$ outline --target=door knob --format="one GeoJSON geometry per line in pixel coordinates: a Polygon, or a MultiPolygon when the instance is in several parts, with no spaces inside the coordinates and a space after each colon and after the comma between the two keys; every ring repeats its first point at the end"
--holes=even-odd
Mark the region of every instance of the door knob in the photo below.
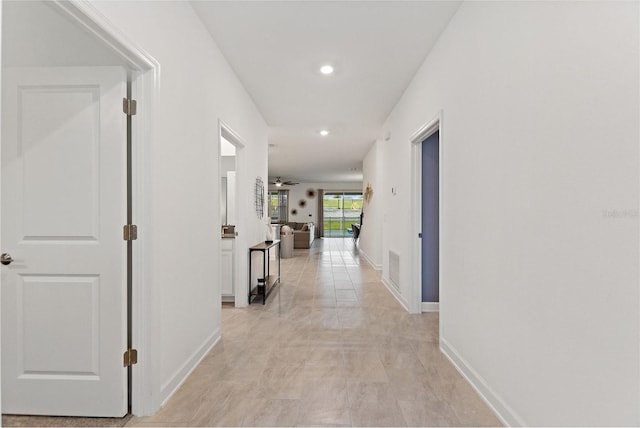
{"type": "Polygon", "coordinates": [[[6,253],[2,253],[0,256],[0,263],[3,265],[8,265],[12,263],[14,261],[10,254],[6,253]]]}

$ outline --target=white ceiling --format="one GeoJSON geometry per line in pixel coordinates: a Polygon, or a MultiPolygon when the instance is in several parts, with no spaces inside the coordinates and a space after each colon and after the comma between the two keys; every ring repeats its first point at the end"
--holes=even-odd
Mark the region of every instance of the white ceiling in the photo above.
{"type": "MultiPolygon", "coordinates": [[[[269,173],[271,179],[276,177],[303,182],[362,181],[362,159],[379,134],[383,123],[461,2],[457,1],[195,1],[191,2],[262,113],[270,128],[269,173]],[[331,63],[336,70],[332,76],[323,76],[318,69],[324,63],[331,63]],[[318,133],[323,127],[331,130],[330,136],[321,137],[318,133]]],[[[16,66],[41,65],[113,65],[121,63],[118,57],[96,43],[46,2],[4,1],[3,22],[6,33],[13,36],[3,44],[3,64],[16,66]]]]}
{"type": "Polygon", "coordinates": [[[193,6],[236,73],[254,100],[270,128],[269,166],[269,176],[305,182],[342,181],[362,181],[362,160],[381,130],[381,126],[459,6],[461,1],[397,1],[192,1],[193,6]],[[334,75],[324,76],[318,70],[325,62],[335,66],[334,75]],[[330,130],[330,136],[321,137],[318,133],[323,127],[330,130]]]}

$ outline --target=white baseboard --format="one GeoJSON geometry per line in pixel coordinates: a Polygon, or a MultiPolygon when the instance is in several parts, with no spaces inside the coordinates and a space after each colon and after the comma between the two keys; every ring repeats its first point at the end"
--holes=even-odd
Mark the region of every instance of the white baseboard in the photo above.
{"type": "Polygon", "coordinates": [[[221,337],[221,329],[219,328],[205,340],[191,356],[161,387],[160,393],[161,395],[161,407],[163,407],[179,388],[207,354],[217,343],[221,337]]]}
{"type": "Polygon", "coordinates": [[[382,264],[375,264],[363,250],[359,249],[359,253],[362,259],[363,258],[374,270],[378,271],[382,271],[382,264]]]}
{"type": "Polygon", "coordinates": [[[439,312],[439,302],[422,302],[421,305],[421,312],[439,312]]]}
{"type": "Polygon", "coordinates": [[[390,292],[403,307],[408,312],[410,312],[408,308],[408,304],[405,298],[401,295],[399,291],[388,279],[383,276],[382,279],[383,283],[390,292]]]}
{"type": "Polygon", "coordinates": [[[440,340],[440,348],[443,353],[452,363],[461,374],[469,383],[486,403],[494,412],[504,425],[509,427],[516,426],[527,426],[524,422],[487,383],[449,343],[441,337],[440,340]]]}

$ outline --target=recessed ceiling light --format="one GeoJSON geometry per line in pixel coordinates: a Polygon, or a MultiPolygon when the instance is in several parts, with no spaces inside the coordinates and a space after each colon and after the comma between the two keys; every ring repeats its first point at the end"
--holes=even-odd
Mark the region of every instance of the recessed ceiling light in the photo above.
{"type": "Polygon", "coordinates": [[[323,74],[328,75],[333,73],[334,72],[334,68],[330,65],[325,65],[320,68],[320,72],[323,74]]]}
{"type": "Polygon", "coordinates": [[[325,129],[324,129],[320,131],[320,135],[323,136],[327,136],[329,133],[329,131],[325,129]]]}

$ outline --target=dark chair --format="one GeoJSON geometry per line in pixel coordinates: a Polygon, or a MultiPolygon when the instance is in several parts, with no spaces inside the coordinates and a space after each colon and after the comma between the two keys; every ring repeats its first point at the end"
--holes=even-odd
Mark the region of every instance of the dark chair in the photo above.
{"type": "Polygon", "coordinates": [[[360,229],[360,225],[356,224],[352,224],[351,226],[353,235],[352,235],[354,242],[358,242],[357,241],[359,237],[360,229]]]}

